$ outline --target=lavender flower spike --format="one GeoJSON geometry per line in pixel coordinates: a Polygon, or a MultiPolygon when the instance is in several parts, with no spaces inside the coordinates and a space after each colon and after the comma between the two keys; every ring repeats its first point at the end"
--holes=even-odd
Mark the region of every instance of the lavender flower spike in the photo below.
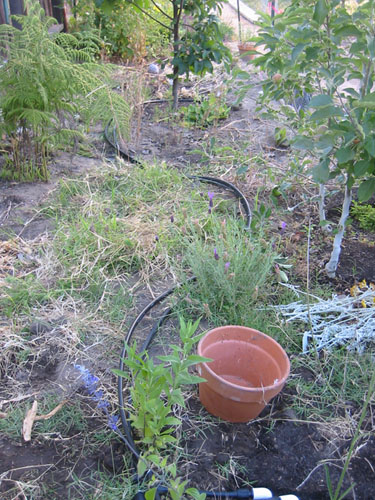
{"type": "Polygon", "coordinates": [[[109,415],[108,407],[109,409],[110,404],[104,397],[104,392],[98,389],[99,378],[90,373],[89,369],[88,369],[83,366],[79,365],[74,366],[80,373],[80,377],[83,381],[84,385],[92,400],[97,403],[97,408],[104,411],[108,418],[108,426],[114,431],[118,431],[118,423],[119,417],[116,415],[109,415]]]}
{"type": "Polygon", "coordinates": [[[224,266],[225,270],[225,272],[227,272],[230,266],[230,262],[226,262],[224,266]]]}
{"type": "Polygon", "coordinates": [[[114,431],[117,431],[118,429],[118,423],[119,417],[116,415],[111,415],[113,416],[109,416],[108,420],[108,424],[110,428],[114,431]]]}
{"type": "Polygon", "coordinates": [[[219,260],[219,256],[217,252],[217,250],[218,249],[214,248],[214,256],[215,260],[219,260]]]}
{"type": "Polygon", "coordinates": [[[208,194],[207,192],[209,199],[209,208],[212,208],[213,206],[213,201],[214,193],[209,191],[208,190],[208,194]]]}

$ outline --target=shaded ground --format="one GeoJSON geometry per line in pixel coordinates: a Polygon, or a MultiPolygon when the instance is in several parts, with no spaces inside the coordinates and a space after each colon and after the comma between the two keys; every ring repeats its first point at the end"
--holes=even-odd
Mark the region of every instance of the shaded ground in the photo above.
{"type": "MultiPolygon", "coordinates": [[[[229,424],[221,421],[203,427],[198,425],[205,414],[198,401],[197,392],[193,393],[188,403],[190,409],[183,421],[183,445],[189,458],[180,471],[200,488],[229,490],[243,487],[250,483],[271,488],[277,494],[296,492],[302,500],[328,500],[323,463],[327,463],[335,485],[341,471],[342,463],[349,445],[352,429],[343,425],[345,419],[329,426],[301,421],[288,407],[294,392],[287,387],[256,421],[246,424],[229,424]]],[[[185,129],[173,121],[153,122],[154,108],[146,109],[142,126],[142,141],[138,143],[139,153],[148,160],[164,161],[190,173],[203,158],[202,172],[216,171],[208,146],[210,138],[215,137],[217,145],[231,147],[223,154],[222,163],[227,165],[225,178],[236,183],[251,202],[259,192],[265,203],[272,184],[261,171],[268,164],[274,167],[274,184],[278,184],[285,174],[287,150],[277,147],[273,139],[273,125],[264,123],[256,119],[254,100],[259,89],[255,88],[245,100],[241,108],[233,111],[228,119],[207,130],[185,129]],[[253,168],[238,176],[237,169],[249,157],[254,159],[253,168]],[[204,154],[189,154],[194,150],[201,150],[204,154]],[[264,167],[256,163],[260,157],[264,167]],[[245,145],[237,150],[243,140],[245,145]]],[[[122,466],[123,446],[115,440],[96,447],[94,453],[81,455],[85,434],[73,426],[66,435],[35,439],[29,444],[23,443],[20,435],[12,439],[0,437],[0,490],[3,498],[25,499],[23,484],[40,476],[40,482],[51,486],[51,492],[39,493],[38,499],[86,498],[74,488],[74,477],[84,479],[89,487],[94,484],[93,474],[102,468],[118,471],[122,466]],[[6,491],[17,485],[20,494],[7,497],[6,491]]],[[[32,240],[54,229],[53,222],[38,212],[40,205],[54,188],[60,175],[78,176],[100,165],[102,155],[92,158],[63,154],[54,158],[51,182],[30,184],[3,183],[0,187],[0,237],[4,242],[16,234],[23,240],[32,240]]],[[[8,399],[13,395],[16,386],[20,394],[41,390],[61,390],[71,396],[79,387],[76,375],[72,372],[71,362],[52,340],[63,335],[73,344],[78,341],[71,335],[74,330],[74,311],[62,311],[66,321],[59,323],[57,317],[53,328],[31,338],[31,346],[38,352],[26,370],[17,370],[17,359],[9,361],[15,371],[0,372],[1,398],[8,399]]],[[[310,274],[323,284],[328,283],[322,270],[329,256],[332,237],[322,234],[317,227],[317,209],[310,201],[314,189],[309,183],[279,202],[283,208],[297,206],[283,217],[288,226],[281,236],[281,247],[294,261],[295,278],[304,284],[307,272],[306,260],[309,223],[311,228],[310,274]]],[[[355,223],[348,232],[343,248],[337,279],[332,283],[338,291],[343,291],[362,278],[375,281],[375,234],[363,233],[355,223]]],[[[375,438],[368,438],[358,444],[345,484],[355,483],[355,496],[350,494],[346,497],[358,500],[372,500],[375,477],[375,438]]],[[[97,344],[93,333],[86,341],[103,372],[115,364],[124,331],[116,333],[114,352],[108,359],[97,344]]],[[[137,295],[137,310],[152,298],[148,290],[138,290],[137,295]]],[[[336,218],[340,199],[336,197],[329,200],[329,217],[336,218]]],[[[94,416],[89,427],[92,432],[101,425],[94,416]]],[[[272,223],[276,234],[280,233],[277,212],[272,223]]],[[[363,428],[370,430],[374,428],[374,422],[369,420],[363,428]]],[[[170,285],[165,282],[154,289],[158,292],[170,285]]],[[[315,374],[303,374],[315,380],[315,374]]],[[[9,327],[4,323],[0,328],[9,327]]]]}

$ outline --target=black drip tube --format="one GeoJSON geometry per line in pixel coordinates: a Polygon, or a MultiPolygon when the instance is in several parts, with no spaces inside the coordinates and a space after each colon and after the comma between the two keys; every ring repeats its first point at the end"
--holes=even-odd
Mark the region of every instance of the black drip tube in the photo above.
{"type": "MultiPolygon", "coordinates": [[[[249,230],[251,223],[251,210],[248,201],[241,191],[233,184],[222,179],[205,176],[197,176],[194,175],[190,176],[186,176],[190,179],[208,183],[222,187],[233,192],[238,199],[239,199],[245,213],[246,219],[245,229],[249,230]]],[[[113,134],[113,140],[110,136],[109,130],[112,123],[112,119],[106,126],[104,132],[104,136],[109,145],[123,158],[132,163],[142,166],[142,162],[138,160],[133,152],[123,150],[118,142],[116,138],[116,127],[114,127],[113,134]]]]}
{"type": "MultiPolygon", "coordinates": [[[[118,376],[118,390],[119,412],[122,425],[125,436],[119,431],[119,435],[132,453],[134,458],[138,461],[140,457],[140,453],[133,439],[131,425],[130,421],[127,417],[124,409],[123,378],[118,376]]],[[[169,296],[181,285],[177,284],[157,297],[144,308],[138,315],[130,327],[124,339],[124,344],[120,355],[119,370],[124,371],[124,360],[127,355],[127,347],[136,328],[151,309],[169,296]]],[[[220,179],[207,176],[188,176],[190,179],[208,183],[222,187],[233,192],[240,201],[246,216],[246,220],[245,229],[249,230],[251,223],[251,210],[248,201],[240,190],[230,182],[220,179]]],[[[200,490],[200,492],[205,494],[207,498],[226,499],[235,499],[252,500],[254,496],[256,489],[241,489],[230,492],[208,491],[200,490]]],[[[104,135],[106,140],[112,148],[116,150],[118,154],[128,161],[142,166],[142,162],[137,159],[130,151],[126,152],[122,150],[116,138],[116,129],[114,126],[113,137],[114,141],[110,137],[109,130],[112,120],[105,126],[104,135]]],[[[141,347],[141,353],[145,352],[160,328],[172,312],[173,308],[169,307],[162,314],[159,319],[155,322],[146,339],[141,347]]],[[[160,495],[166,495],[168,492],[168,488],[163,486],[158,486],[155,498],[156,500],[160,499],[160,495]]],[[[143,491],[139,491],[132,500],[144,500],[145,498],[143,491]]],[[[270,496],[256,497],[260,500],[270,498],[270,496]]],[[[195,281],[196,277],[189,278],[188,282],[195,281]]],[[[135,475],[133,480],[138,481],[140,478],[135,475]]]]}

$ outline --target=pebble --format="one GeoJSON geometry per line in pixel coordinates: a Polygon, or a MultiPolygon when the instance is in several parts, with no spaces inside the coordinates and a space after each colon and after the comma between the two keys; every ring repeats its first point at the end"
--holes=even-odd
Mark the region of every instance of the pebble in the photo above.
{"type": "Polygon", "coordinates": [[[151,63],[148,68],[148,72],[152,74],[158,74],[160,73],[160,69],[158,65],[154,63],[151,63]]]}

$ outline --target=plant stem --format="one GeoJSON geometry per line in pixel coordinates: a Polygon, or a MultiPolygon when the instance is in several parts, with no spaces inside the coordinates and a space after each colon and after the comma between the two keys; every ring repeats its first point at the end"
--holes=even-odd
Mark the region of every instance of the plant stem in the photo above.
{"type": "MultiPolygon", "coordinates": [[[[178,5],[177,0],[173,1],[173,17],[174,21],[173,28],[173,45],[174,55],[178,52],[180,40],[179,37],[179,30],[180,20],[183,8],[184,0],[180,0],[180,5],[178,5]]],[[[178,89],[179,85],[178,72],[178,66],[175,65],[173,68],[173,85],[172,89],[173,101],[173,109],[177,111],[178,103],[178,89]]]]}
{"type": "Polygon", "coordinates": [[[345,230],[345,225],[350,213],[350,208],[352,197],[352,189],[349,189],[346,184],[345,191],[345,195],[342,207],[342,211],[338,227],[338,230],[335,236],[334,241],[333,248],[329,262],[327,263],[325,267],[328,277],[333,278],[335,277],[341,251],[341,245],[345,230]]]}
{"type": "Polygon", "coordinates": [[[364,405],[361,412],[360,418],[357,425],[354,436],[353,436],[343,468],[332,500],[340,500],[344,497],[339,496],[345,476],[347,471],[353,454],[354,448],[358,441],[361,428],[363,422],[366,415],[368,406],[374,394],[375,390],[375,369],[370,381],[368,390],[364,405]]]}
{"type": "MultiPolygon", "coordinates": [[[[325,206],[325,185],[323,184],[319,184],[319,197],[318,201],[319,213],[319,218],[320,222],[322,222],[326,221],[325,206]]],[[[331,225],[327,224],[323,226],[323,231],[330,232],[332,231],[331,225]]]]}

